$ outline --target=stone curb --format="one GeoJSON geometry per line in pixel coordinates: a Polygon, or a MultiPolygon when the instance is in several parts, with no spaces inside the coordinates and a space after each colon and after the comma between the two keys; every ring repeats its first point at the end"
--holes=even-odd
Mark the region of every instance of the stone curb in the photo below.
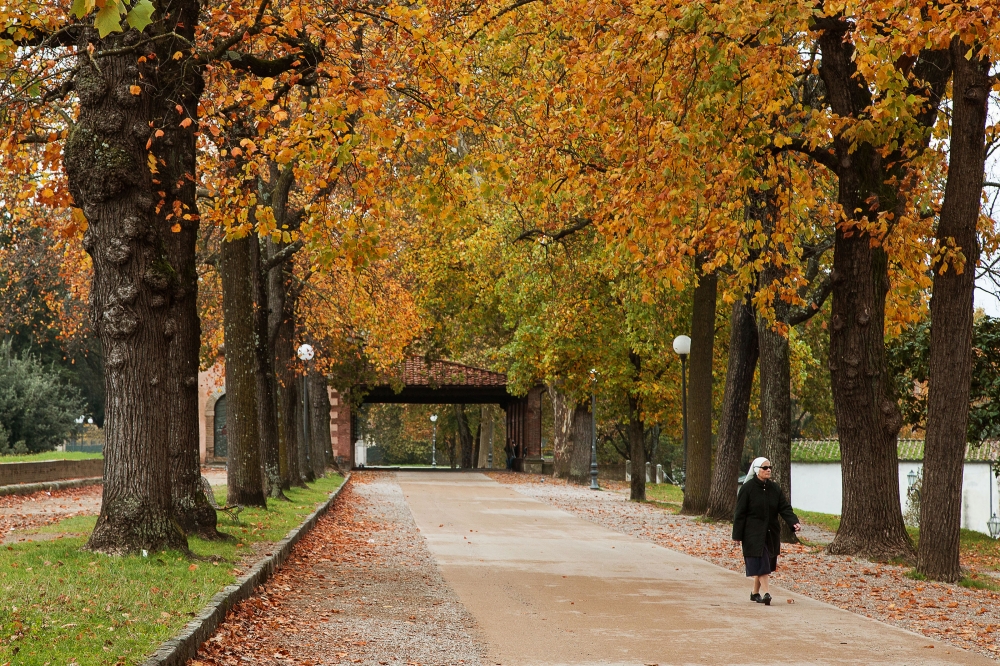
{"type": "Polygon", "coordinates": [[[15,495],[29,495],[41,491],[51,491],[95,485],[103,484],[103,477],[91,477],[89,478],[73,479],[56,481],[0,486],[0,496],[15,495]]]}
{"type": "Polygon", "coordinates": [[[290,531],[286,537],[275,545],[272,554],[259,561],[248,573],[212,597],[208,604],[184,628],[179,634],[163,643],[141,666],[184,666],[188,660],[195,657],[199,648],[212,634],[235,604],[252,596],[256,588],[268,580],[287,559],[296,543],[315,526],[319,518],[327,512],[341,492],[347,485],[351,475],[347,474],[341,486],[318,508],[307,517],[302,524],[290,531]]]}

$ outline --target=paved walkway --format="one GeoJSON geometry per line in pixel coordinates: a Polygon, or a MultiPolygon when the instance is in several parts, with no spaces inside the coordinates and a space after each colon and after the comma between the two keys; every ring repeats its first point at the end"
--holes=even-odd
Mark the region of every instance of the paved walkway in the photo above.
{"type": "Polygon", "coordinates": [[[475,619],[493,663],[515,666],[539,664],[729,664],[802,663],[843,664],[995,664],[991,660],[787,591],[772,589],[776,601],[770,608],[749,602],[746,578],[706,562],[605,528],[522,495],[477,473],[400,472],[396,477],[414,517],[445,580],[475,619]]]}

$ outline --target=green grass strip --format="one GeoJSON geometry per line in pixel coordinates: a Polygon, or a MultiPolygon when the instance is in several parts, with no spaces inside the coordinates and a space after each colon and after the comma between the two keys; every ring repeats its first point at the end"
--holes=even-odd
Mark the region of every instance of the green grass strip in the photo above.
{"type": "MultiPolygon", "coordinates": [[[[254,555],[250,544],[278,541],[301,522],[343,482],[343,477],[332,475],[316,481],[307,489],[296,488],[285,492],[291,502],[270,501],[267,510],[248,508],[241,515],[242,527],[234,525],[222,514],[218,514],[220,530],[234,537],[232,542],[211,542],[189,537],[189,546],[196,555],[221,557],[223,562],[193,561],[175,552],[155,553],[146,558],[137,556],[114,558],[81,551],[96,517],[76,517],[29,532],[36,534],[79,533],[50,540],[11,544],[0,547],[0,664],[65,665],[96,666],[140,663],[164,641],[176,634],[218,591],[238,578],[233,566],[241,557],[254,555]]],[[[225,487],[218,487],[215,492],[220,504],[225,502],[225,487]]]]}
{"type": "Polygon", "coordinates": [[[48,451],[48,452],[20,455],[0,455],[0,464],[6,463],[27,462],[34,462],[60,460],[75,460],[98,459],[103,457],[101,453],[95,453],[71,451],[48,451]]]}

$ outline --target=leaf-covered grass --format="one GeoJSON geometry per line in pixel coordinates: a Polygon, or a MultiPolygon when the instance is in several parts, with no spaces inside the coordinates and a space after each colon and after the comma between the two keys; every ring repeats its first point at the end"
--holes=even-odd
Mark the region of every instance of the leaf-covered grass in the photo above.
{"type": "Polygon", "coordinates": [[[646,492],[647,500],[665,505],[666,508],[675,512],[679,511],[683,500],[683,493],[680,487],[669,483],[661,484],[646,484],[646,492]]]}
{"type": "Polygon", "coordinates": [[[799,509],[794,509],[795,514],[805,523],[817,526],[833,532],[838,531],[840,524],[840,515],[807,511],[799,509]]]}
{"type": "MultiPolygon", "coordinates": [[[[296,488],[286,492],[291,502],[270,501],[267,509],[245,509],[241,515],[242,527],[234,525],[220,513],[219,530],[233,536],[232,542],[212,542],[189,537],[189,546],[198,559],[192,560],[176,552],[155,553],[146,558],[137,556],[114,558],[81,551],[95,517],[75,517],[33,531],[37,533],[60,533],[57,539],[13,544],[0,548],[0,664],[103,665],[138,664],[162,642],[176,633],[223,587],[238,577],[234,566],[244,557],[253,556],[252,543],[279,541],[344,481],[340,476],[333,475],[316,481],[309,489],[296,488]],[[222,561],[208,561],[209,555],[222,561]]],[[[225,487],[218,487],[215,493],[221,504],[225,499],[225,487]]]]}
{"type": "Polygon", "coordinates": [[[4,463],[25,462],[32,462],[58,460],[80,460],[102,458],[102,454],[98,453],[81,452],[73,451],[50,451],[40,453],[20,455],[0,455],[0,464],[4,463]]]}

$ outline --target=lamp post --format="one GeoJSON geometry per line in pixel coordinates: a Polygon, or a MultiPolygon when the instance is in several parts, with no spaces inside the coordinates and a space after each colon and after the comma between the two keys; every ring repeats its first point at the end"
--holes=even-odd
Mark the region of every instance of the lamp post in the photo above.
{"type": "Polygon", "coordinates": [[[597,480],[598,472],[596,446],[596,383],[597,373],[596,369],[591,369],[592,386],[591,405],[592,434],[591,443],[590,490],[601,490],[597,480]]]}
{"type": "Polygon", "coordinates": [[[297,356],[304,363],[305,369],[302,378],[302,420],[304,445],[307,456],[310,452],[311,437],[308,406],[308,374],[309,362],[315,357],[315,351],[311,344],[304,343],[297,348],[297,356]]]}
{"type": "Polygon", "coordinates": [[[682,479],[681,485],[682,493],[686,488],[686,469],[688,450],[688,433],[687,412],[686,389],[686,361],[690,352],[691,342],[691,337],[684,335],[680,335],[675,338],[673,342],[673,350],[680,356],[682,368],[682,408],[683,442],[682,479]]]}
{"type": "Polygon", "coordinates": [[[430,419],[433,425],[432,442],[432,467],[436,468],[436,422],[438,418],[438,414],[431,414],[430,419]]]}

